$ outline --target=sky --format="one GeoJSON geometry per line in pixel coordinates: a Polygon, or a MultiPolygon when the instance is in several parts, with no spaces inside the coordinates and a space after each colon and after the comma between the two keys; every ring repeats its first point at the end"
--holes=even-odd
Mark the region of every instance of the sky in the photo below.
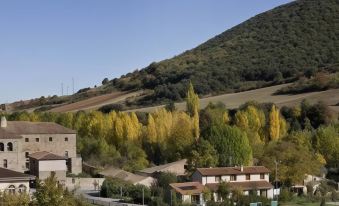
{"type": "Polygon", "coordinates": [[[195,47],[213,37],[255,15],[291,1],[292,0],[56,0],[32,0],[28,1],[16,0],[0,0],[0,103],[6,103],[43,96],[54,95],[61,95],[61,84],[64,84],[64,94],[72,94],[72,77],[75,83],[75,91],[85,87],[92,87],[100,84],[105,77],[112,79],[132,71],[143,68],[151,63],[172,57],[195,47]]]}

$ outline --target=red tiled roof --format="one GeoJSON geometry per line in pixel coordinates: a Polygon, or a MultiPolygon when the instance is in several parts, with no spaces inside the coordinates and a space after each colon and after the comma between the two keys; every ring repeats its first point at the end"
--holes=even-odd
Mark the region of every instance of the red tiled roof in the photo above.
{"type": "Polygon", "coordinates": [[[242,174],[255,174],[266,173],[270,173],[270,170],[263,166],[251,166],[249,167],[243,167],[243,171],[241,171],[241,167],[227,167],[209,168],[199,168],[196,170],[204,176],[210,176],[223,175],[242,174]]]}
{"type": "Polygon", "coordinates": [[[44,151],[40,152],[38,152],[30,154],[29,157],[37,160],[64,160],[67,158],[65,157],[64,157],[51,153],[44,151]]]}
{"type": "Polygon", "coordinates": [[[199,182],[186,182],[182,183],[173,183],[169,185],[177,192],[183,195],[188,195],[188,194],[192,195],[197,194],[201,194],[203,192],[204,186],[199,182]]]}
{"type": "MultiPolygon", "coordinates": [[[[229,184],[232,190],[238,188],[244,190],[262,189],[269,189],[273,188],[272,184],[266,181],[246,181],[242,182],[227,182],[227,184],[229,184]]],[[[217,191],[220,183],[209,183],[205,185],[212,191],[217,191]]]]}

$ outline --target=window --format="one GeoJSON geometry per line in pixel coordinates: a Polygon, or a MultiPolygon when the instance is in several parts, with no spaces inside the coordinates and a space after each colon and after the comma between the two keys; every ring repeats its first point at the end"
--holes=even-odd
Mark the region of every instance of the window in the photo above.
{"type": "Polygon", "coordinates": [[[237,180],[236,175],[231,175],[230,177],[230,181],[236,181],[237,180]]]}
{"type": "Polygon", "coordinates": [[[68,157],[68,151],[65,151],[65,157],[68,157]]]}
{"type": "Polygon", "coordinates": [[[10,185],[6,190],[6,192],[8,192],[10,194],[15,194],[15,186],[14,185],[10,185]]]}
{"type": "Polygon", "coordinates": [[[26,187],[25,185],[21,184],[18,188],[18,192],[21,193],[25,193],[27,188],[26,187]]]}
{"type": "Polygon", "coordinates": [[[29,162],[27,162],[25,163],[26,169],[29,169],[29,162]]]}
{"type": "Polygon", "coordinates": [[[246,174],[246,180],[250,180],[250,174],[246,174]]]}
{"type": "Polygon", "coordinates": [[[221,176],[215,176],[215,182],[221,182],[221,176]]]}
{"type": "Polygon", "coordinates": [[[3,162],[3,167],[6,168],[8,167],[7,160],[8,159],[4,159],[3,162]]]}
{"type": "Polygon", "coordinates": [[[7,145],[7,151],[13,151],[13,143],[9,142],[7,145]]]}
{"type": "Polygon", "coordinates": [[[260,179],[265,179],[265,174],[263,173],[260,174],[260,179]]]}
{"type": "Polygon", "coordinates": [[[25,138],[25,142],[29,142],[29,138],[25,138]]]}
{"type": "Polygon", "coordinates": [[[53,138],[51,137],[49,137],[49,141],[52,142],[53,140],[53,138]]]}
{"type": "Polygon", "coordinates": [[[25,157],[28,158],[29,154],[29,152],[25,152],[25,157]]]}
{"type": "Polygon", "coordinates": [[[4,151],[4,144],[2,143],[0,143],[0,151],[4,151]]]}
{"type": "Polygon", "coordinates": [[[68,137],[65,137],[65,141],[67,142],[68,141],[68,137]]]}
{"type": "Polygon", "coordinates": [[[36,138],[35,141],[38,142],[39,142],[39,138],[36,138]]]}
{"type": "Polygon", "coordinates": [[[260,196],[267,197],[267,190],[260,190],[260,196]]]}

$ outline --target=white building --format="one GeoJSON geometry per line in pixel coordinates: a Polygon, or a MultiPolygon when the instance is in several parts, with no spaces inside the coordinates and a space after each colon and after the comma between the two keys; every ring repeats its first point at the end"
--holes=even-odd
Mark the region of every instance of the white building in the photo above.
{"type": "Polygon", "coordinates": [[[269,175],[270,171],[266,167],[260,166],[252,166],[250,167],[230,167],[208,168],[199,168],[193,173],[192,178],[193,182],[177,183],[171,184],[172,191],[176,192],[182,201],[188,203],[192,203],[201,205],[205,205],[205,201],[202,195],[204,188],[208,188],[213,194],[212,198],[216,201],[221,201],[222,199],[217,193],[220,183],[225,182],[229,184],[231,190],[237,189],[242,191],[244,195],[248,195],[252,193],[271,199],[274,197],[273,191],[274,191],[272,184],[269,181],[269,175]]]}
{"type": "Polygon", "coordinates": [[[263,196],[267,198],[273,198],[273,187],[269,180],[269,175],[270,171],[266,167],[260,166],[241,167],[231,167],[209,168],[199,168],[194,172],[192,176],[192,180],[198,182],[207,187],[214,193],[214,200],[220,200],[216,192],[221,182],[226,182],[230,184],[231,189],[238,189],[242,190],[244,195],[247,195],[253,192],[255,192],[259,195],[263,196]]]}
{"type": "Polygon", "coordinates": [[[29,193],[30,187],[30,182],[35,180],[35,177],[30,175],[3,168],[0,168],[0,192],[6,192],[14,194],[17,193],[22,193],[24,192],[29,193]]]}

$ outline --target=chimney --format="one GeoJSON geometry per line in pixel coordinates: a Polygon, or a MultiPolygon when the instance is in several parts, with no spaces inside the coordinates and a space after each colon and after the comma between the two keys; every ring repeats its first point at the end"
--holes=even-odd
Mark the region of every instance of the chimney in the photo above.
{"type": "Polygon", "coordinates": [[[240,171],[243,172],[243,168],[244,169],[242,164],[240,167],[240,171]]]}
{"type": "Polygon", "coordinates": [[[5,116],[2,116],[1,119],[1,128],[6,128],[7,126],[7,121],[5,116]]]}

